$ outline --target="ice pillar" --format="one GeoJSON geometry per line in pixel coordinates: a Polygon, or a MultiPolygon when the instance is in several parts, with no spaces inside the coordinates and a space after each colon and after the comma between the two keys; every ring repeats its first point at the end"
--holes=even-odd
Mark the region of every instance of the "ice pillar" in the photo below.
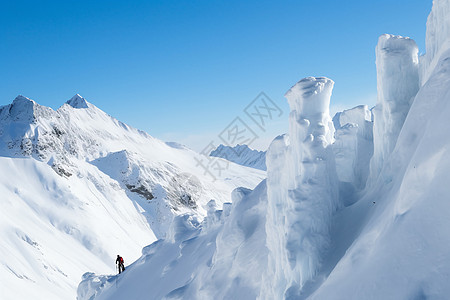
{"type": "Polygon", "coordinates": [[[373,111],[374,117],[374,153],[371,163],[371,176],[378,176],[382,167],[384,162],[393,150],[396,144],[397,139],[415,96],[419,88],[418,49],[416,43],[412,39],[404,37],[385,34],[380,36],[376,50],[377,88],[378,97],[376,106],[373,111]]]}
{"type": "Polygon", "coordinates": [[[333,152],[329,146],[333,141],[334,128],[329,113],[329,103],[334,82],[326,77],[308,77],[298,82],[286,94],[291,110],[289,117],[290,126],[289,135],[276,138],[269,148],[267,155],[268,179],[268,212],[266,226],[268,245],[271,252],[267,279],[266,290],[261,295],[267,299],[294,299],[298,296],[303,285],[317,273],[329,243],[329,229],[331,216],[338,206],[337,183],[333,152]]]}

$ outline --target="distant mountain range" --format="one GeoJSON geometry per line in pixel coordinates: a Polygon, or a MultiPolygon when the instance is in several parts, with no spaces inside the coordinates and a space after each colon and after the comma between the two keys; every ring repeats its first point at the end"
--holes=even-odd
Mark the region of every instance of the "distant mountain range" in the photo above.
{"type": "Polygon", "coordinates": [[[266,152],[264,151],[253,150],[246,145],[237,145],[233,147],[221,144],[214,150],[210,154],[210,156],[223,158],[237,164],[261,170],[266,170],[266,152]]]}

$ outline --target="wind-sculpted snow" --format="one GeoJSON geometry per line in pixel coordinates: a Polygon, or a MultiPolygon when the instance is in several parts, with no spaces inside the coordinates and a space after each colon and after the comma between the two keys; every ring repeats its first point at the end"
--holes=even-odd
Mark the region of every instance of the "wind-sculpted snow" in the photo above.
{"type": "MultiPolygon", "coordinates": [[[[371,188],[366,191],[364,198],[349,210],[344,212],[341,220],[359,217],[365,219],[357,236],[324,284],[317,290],[312,299],[346,298],[351,299],[447,299],[450,294],[449,278],[450,262],[449,252],[450,246],[449,220],[448,213],[450,211],[448,175],[450,168],[450,134],[448,117],[450,113],[450,47],[445,51],[439,50],[441,54],[427,82],[421,87],[414,100],[397,141],[395,149],[385,163],[381,174],[371,188]]],[[[446,13],[446,19],[442,17],[442,22],[448,20],[448,11],[435,10],[447,1],[434,1],[434,13],[446,13]]],[[[346,226],[355,226],[349,222],[346,226]]]]}
{"type": "Polygon", "coordinates": [[[413,39],[385,34],[379,37],[378,44],[376,48],[377,84],[378,97],[377,104],[373,110],[374,116],[374,154],[371,163],[371,175],[375,177],[378,175],[384,162],[393,150],[396,144],[397,139],[407,115],[410,107],[419,88],[419,78],[418,49],[416,44],[413,39]]]}
{"type": "Polygon", "coordinates": [[[333,120],[336,131],[335,136],[336,141],[333,145],[333,149],[335,156],[337,174],[339,182],[340,198],[342,203],[346,205],[353,204],[356,200],[356,192],[363,189],[367,180],[369,172],[369,163],[373,153],[373,125],[371,112],[366,105],[362,105],[336,114],[333,120]]]}
{"type": "Polygon", "coordinates": [[[420,59],[421,81],[422,86],[428,80],[444,52],[450,48],[450,0],[434,0],[432,10],[427,19],[426,34],[426,39],[425,43],[426,49],[425,54],[420,59]]]}
{"type": "Polygon", "coordinates": [[[329,146],[333,141],[334,128],[329,113],[329,103],[334,82],[329,79],[308,77],[298,82],[286,94],[291,110],[289,118],[289,139],[282,137],[277,138],[270,147],[267,155],[268,175],[267,184],[268,198],[267,244],[271,252],[268,269],[262,295],[265,299],[295,299],[306,282],[314,277],[321,265],[322,259],[329,246],[329,228],[332,214],[338,207],[338,189],[333,152],[329,146]]]}
{"type": "Polygon", "coordinates": [[[229,215],[222,211],[224,221],[217,234],[216,241],[216,250],[211,261],[211,265],[202,272],[197,284],[195,299],[254,299],[258,297],[264,272],[267,267],[267,259],[268,251],[266,243],[266,234],[264,226],[266,219],[265,213],[267,209],[266,182],[264,181],[252,191],[242,188],[234,190],[232,208],[229,215]]]}

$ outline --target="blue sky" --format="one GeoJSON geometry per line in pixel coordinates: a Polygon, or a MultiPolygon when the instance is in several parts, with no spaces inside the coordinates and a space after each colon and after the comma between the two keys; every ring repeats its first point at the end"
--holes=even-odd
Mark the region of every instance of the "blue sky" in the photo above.
{"type": "Polygon", "coordinates": [[[179,141],[199,151],[211,141],[218,143],[218,134],[237,116],[252,126],[242,110],[263,90],[285,113],[269,122],[265,131],[253,127],[259,138],[252,146],[264,149],[274,136],[287,130],[288,109],[283,94],[296,82],[306,76],[326,76],[336,81],[332,99],[332,111],[361,104],[374,105],[376,97],[375,47],[379,35],[385,33],[404,35],[415,39],[421,52],[425,51],[425,23],[432,4],[432,0],[324,1],[37,1],[4,1],[0,2],[0,105],[9,104],[19,93],[55,109],[78,92],[89,101],[116,118],[164,140],[179,141]]]}

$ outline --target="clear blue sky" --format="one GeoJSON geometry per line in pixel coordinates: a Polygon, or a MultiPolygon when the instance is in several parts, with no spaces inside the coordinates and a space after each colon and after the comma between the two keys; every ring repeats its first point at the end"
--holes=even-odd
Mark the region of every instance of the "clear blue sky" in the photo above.
{"type": "Polygon", "coordinates": [[[373,105],[376,93],[375,48],[379,34],[387,33],[397,34],[411,37],[418,43],[420,51],[424,53],[425,25],[433,0],[322,1],[93,1],[12,1],[0,0],[0,105],[9,104],[19,93],[55,109],[78,92],[89,101],[116,118],[162,139],[179,141],[199,150],[222,131],[262,90],[285,111],[281,119],[273,122],[267,133],[257,132],[262,137],[254,146],[264,148],[272,137],[287,128],[287,107],[283,95],[297,81],[306,76],[327,76],[335,81],[332,103],[334,110],[362,103],[373,105]]]}

